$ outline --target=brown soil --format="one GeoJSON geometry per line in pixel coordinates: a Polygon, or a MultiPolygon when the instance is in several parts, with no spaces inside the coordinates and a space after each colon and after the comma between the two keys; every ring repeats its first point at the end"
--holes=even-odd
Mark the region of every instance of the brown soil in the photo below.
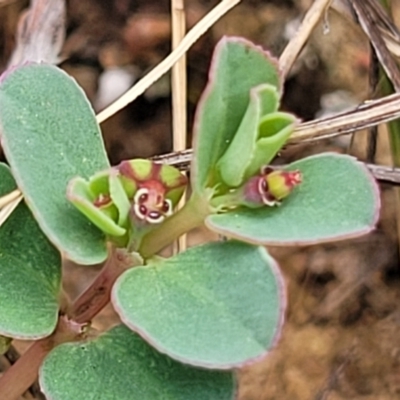
{"type": "MultiPolygon", "coordinates": [[[[282,339],[266,359],[240,372],[240,400],[391,400],[400,398],[400,276],[395,218],[396,210],[392,187],[382,187],[383,208],[381,221],[375,232],[361,239],[304,248],[270,249],[282,267],[287,283],[289,306],[282,339]]],[[[170,50],[169,1],[121,0],[69,0],[68,5],[68,34],[64,49],[62,66],[78,80],[95,105],[98,100],[99,77],[111,67],[120,67],[139,78],[166,56],[170,50]]],[[[318,26],[286,82],[283,106],[306,120],[313,119],[320,110],[334,112],[368,98],[369,45],[360,29],[331,11],[327,17],[328,32],[324,35],[322,24],[318,26]],[[330,97],[323,95],[337,93],[330,97]]],[[[223,35],[241,35],[265,47],[278,56],[287,42],[287,34],[308,7],[312,0],[275,1],[245,0],[213,27],[189,52],[189,119],[191,123],[196,103],[205,84],[210,55],[217,40],[223,35]]],[[[113,164],[128,158],[150,156],[171,151],[171,115],[170,90],[167,78],[159,81],[146,94],[102,125],[105,141],[113,164]]],[[[28,1],[16,0],[6,5],[0,5],[0,68],[4,68],[13,49],[15,30],[19,14],[28,1]]],[[[67,265],[67,290],[75,297],[93,277],[97,270],[67,265]]],[[[289,160],[328,149],[348,151],[349,140],[341,140],[310,147],[300,146],[283,151],[283,159],[289,160]]],[[[187,0],[188,24],[193,26],[217,1],[203,0],[187,0]]],[[[95,326],[101,328],[117,322],[110,307],[96,319],[95,326]]],[[[378,161],[390,162],[383,136],[378,149],[378,161]]],[[[356,139],[351,149],[353,154],[363,155],[363,140],[356,139]]],[[[199,231],[191,239],[197,242],[210,239],[208,232],[199,231]]]]}

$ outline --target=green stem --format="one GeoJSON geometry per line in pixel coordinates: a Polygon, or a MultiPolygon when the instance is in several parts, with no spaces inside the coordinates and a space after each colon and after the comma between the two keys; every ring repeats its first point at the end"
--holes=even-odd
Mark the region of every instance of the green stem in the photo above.
{"type": "Polygon", "coordinates": [[[209,204],[208,196],[193,194],[184,207],[167,219],[157,228],[152,231],[144,237],[139,250],[140,255],[145,259],[150,257],[158,252],[176,240],[182,235],[199,226],[204,222],[205,218],[213,212],[213,208],[209,204]]]}
{"type": "Polygon", "coordinates": [[[239,196],[237,191],[221,195],[216,197],[211,200],[211,205],[214,209],[219,210],[223,209],[225,210],[233,207],[237,207],[240,202],[240,196],[239,196]]]}

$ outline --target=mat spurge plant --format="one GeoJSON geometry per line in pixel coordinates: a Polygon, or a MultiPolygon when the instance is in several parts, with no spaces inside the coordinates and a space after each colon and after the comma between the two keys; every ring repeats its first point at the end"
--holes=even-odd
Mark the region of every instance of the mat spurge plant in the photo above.
{"type": "Polygon", "coordinates": [[[378,218],[379,200],[377,185],[364,166],[352,157],[331,153],[317,155],[282,166],[270,165],[298,122],[293,115],[278,110],[283,83],[276,61],[260,48],[240,38],[224,38],[218,44],[213,55],[208,84],[199,103],[194,124],[194,153],[190,177],[190,197],[183,208],[174,210],[187,185],[187,178],[173,167],[142,159],[126,161],[115,167],[109,165],[94,114],[83,93],[73,80],[56,67],[42,64],[26,64],[4,74],[0,86],[0,114],[2,142],[10,168],[1,165],[0,195],[5,195],[18,186],[26,199],[0,229],[0,334],[6,337],[26,339],[41,339],[0,379],[0,398],[16,398],[34,378],[39,368],[41,388],[48,399],[231,399],[235,397],[236,385],[233,371],[265,356],[278,340],[283,323],[286,300],[283,280],[277,264],[263,245],[303,245],[358,236],[372,230],[378,218]],[[104,268],[89,288],[71,304],[61,290],[61,254],[81,264],[92,264],[105,261],[104,268]],[[157,256],[158,252],[181,235],[202,224],[229,239],[194,247],[167,259],[157,256]],[[123,324],[101,334],[90,329],[90,321],[110,299],[123,324]],[[32,379],[20,383],[18,377],[26,375],[28,367],[32,379]]]}

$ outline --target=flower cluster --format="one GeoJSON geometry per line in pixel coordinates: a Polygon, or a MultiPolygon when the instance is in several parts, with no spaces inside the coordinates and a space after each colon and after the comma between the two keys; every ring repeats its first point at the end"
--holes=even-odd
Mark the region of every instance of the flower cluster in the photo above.
{"type": "Polygon", "coordinates": [[[78,177],[71,181],[68,188],[67,195],[71,202],[83,213],[100,229],[110,237],[123,237],[122,243],[128,242],[133,230],[137,231],[137,227],[148,227],[162,222],[173,213],[173,209],[179,201],[186,187],[187,179],[181,172],[172,166],[160,164],[145,159],[136,159],[123,162],[117,166],[96,174],[88,180],[78,177]]]}

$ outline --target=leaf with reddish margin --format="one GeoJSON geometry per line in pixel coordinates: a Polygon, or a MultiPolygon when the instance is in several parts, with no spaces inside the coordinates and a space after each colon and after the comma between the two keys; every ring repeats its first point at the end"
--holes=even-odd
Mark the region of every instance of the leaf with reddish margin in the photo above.
{"type": "Polygon", "coordinates": [[[32,63],[7,71],[3,76],[0,83],[0,118],[2,143],[4,151],[20,190],[43,231],[65,256],[81,264],[94,264],[103,261],[107,256],[105,236],[70,204],[66,198],[67,183],[75,176],[86,178],[109,166],[100,130],[93,111],[82,90],[71,77],[58,68],[50,65],[32,63]]]}
{"type": "Polygon", "coordinates": [[[235,397],[236,387],[235,378],[231,372],[211,371],[191,367],[172,360],[168,357],[159,353],[126,327],[121,324],[93,340],[79,343],[69,343],[58,346],[47,356],[40,370],[40,385],[47,399],[68,400],[86,400],[91,399],[116,400],[231,400],[235,397]]]}
{"type": "MultiPolygon", "coordinates": [[[[10,337],[22,339],[34,340],[48,336],[52,333],[58,320],[58,303],[61,280],[61,257],[58,251],[51,245],[24,203],[22,201],[0,229],[0,334],[10,337]]],[[[8,167],[0,162],[0,196],[7,194],[17,187],[8,167]]],[[[2,340],[0,336],[0,348],[2,340]]]]}
{"type": "Polygon", "coordinates": [[[205,187],[216,185],[216,164],[220,157],[225,153],[237,131],[244,116],[249,103],[251,89],[261,84],[267,83],[275,87],[280,96],[282,89],[282,84],[277,61],[261,48],[248,41],[241,38],[232,38],[224,37],[217,45],[214,51],[209,74],[209,81],[197,107],[194,125],[194,141],[193,145],[194,153],[191,170],[191,178],[193,190],[202,193],[205,187]]]}
{"type": "Polygon", "coordinates": [[[284,287],[280,273],[275,261],[269,256],[265,249],[238,242],[219,242],[196,247],[169,259],[152,263],[126,271],[117,281],[113,289],[112,300],[116,310],[125,324],[138,333],[158,350],[177,360],[188,364],[215,369],[228,369],[242,366],[265,356],[276,342],[281,330],[285,307],[284,287]]]}
{"type": "Polygon", "coordinates": [[[223,214],[210,215],[206,220],[206,224],[211,230],[227,236],[255,244],[282,246],[295,245],[306,245],[355,237],[368,233],[375,227],[379,216],[380,204],[379,190],[376,182],[364,165],[352,157],[333,153],[324,153],[297,161],[284,168],[288,170],[300,170],[303,176],[303,182],[294,189],[293,193],[283,200],[279,207],[270,207],[266,206],[258,209],[252,209],[243,207],[223,214]]]}
{"type": "Polygon", "coordinates": [[[217,163],[217,167],[222,179],[227,186],[232,187],[238,187],[247,179],[257,174],[262,167],[269,164],[294,130],[296,119],[293,115],[287,113],[274,111],[270,109],[266,110],[262,110],[262,104],[266,102],[269,106],[272,101],[268,101],[271,96],[270,85],[260,85],[250,91],[250,102],[242,121],[229,147],[217,163]],[[267,100],[262,98],[267,96],[267,100]]]}

